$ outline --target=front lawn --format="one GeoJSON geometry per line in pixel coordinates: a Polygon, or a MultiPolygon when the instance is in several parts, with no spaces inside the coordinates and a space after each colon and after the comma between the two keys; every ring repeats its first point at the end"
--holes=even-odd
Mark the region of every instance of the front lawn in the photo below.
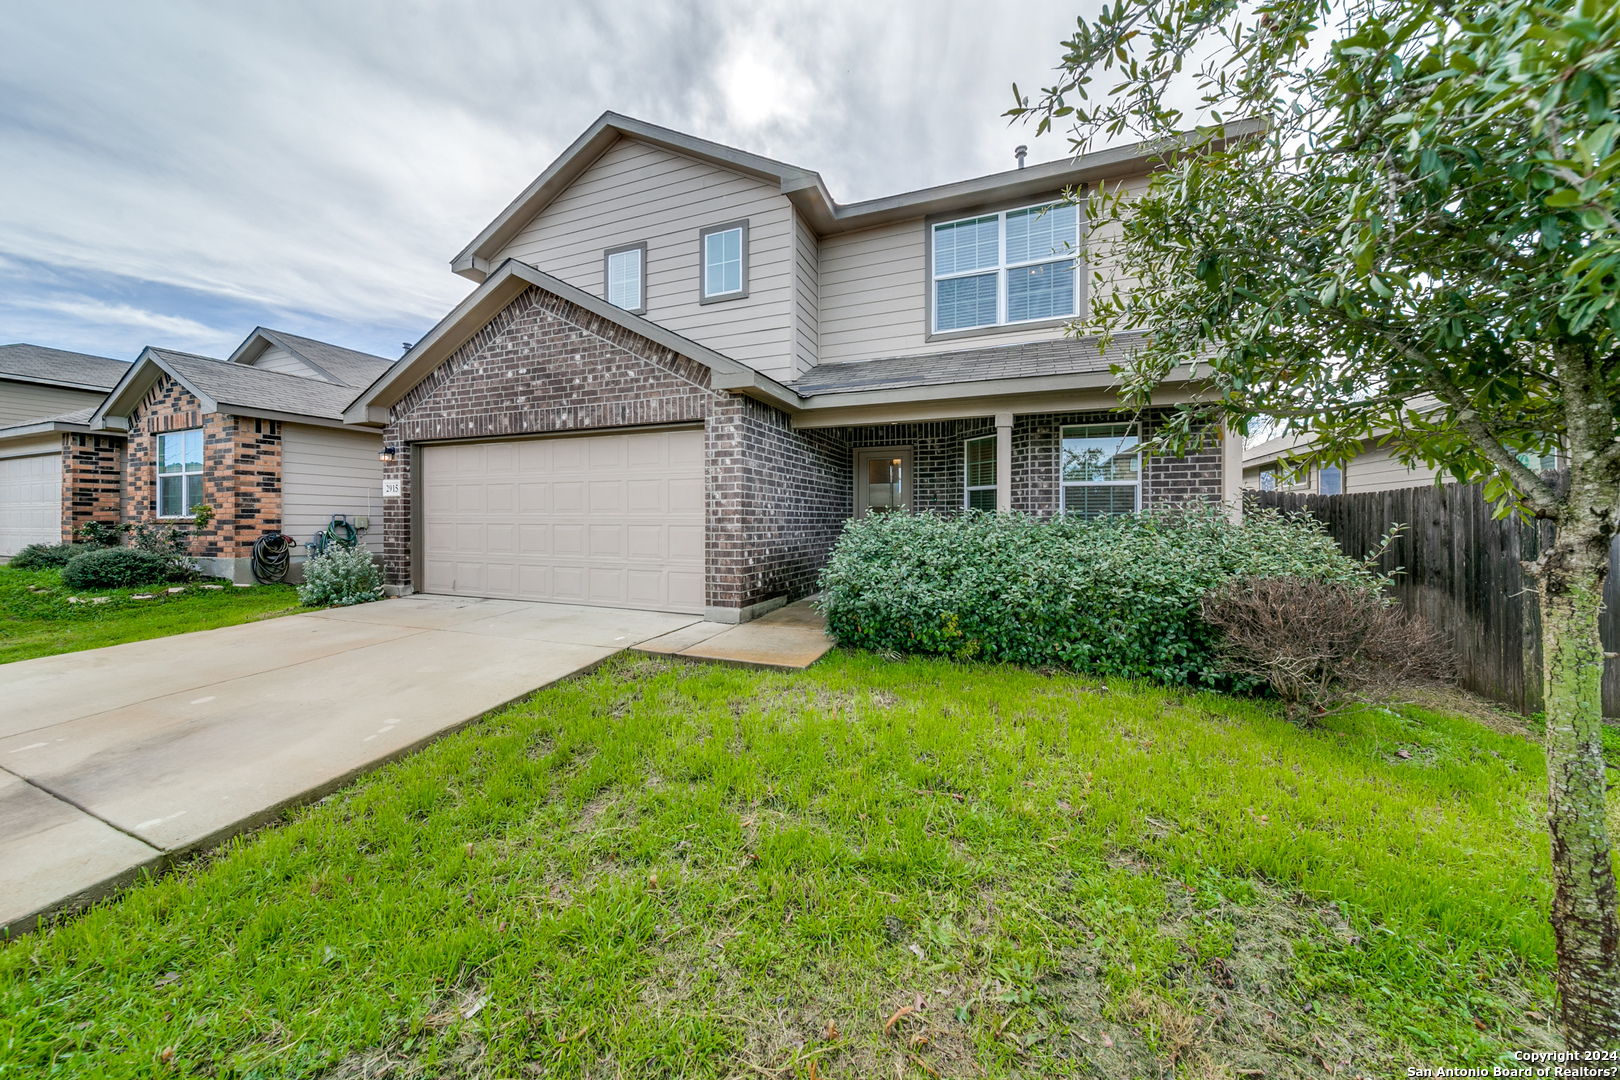
{"type": "Polygon", "coordinates": [[[0,1076],[497,1077],[1389,1076],[1410,1064],[1489,1065],[1510,1050],[1550,1046],[1551,966],[1541,750],[1525,736],[1418,708],[1350,714],[1301,732],[1264,704],[1055,673],[844,653],[795,675],[627,658],[542,692],[255,835],[53,930],[0,947],[0,1076]]]}
{"type": "Polygon", "coordinates": [[[65,587],[57,570],[24,571],[0,566],[0,663],[15,661],[236,624],[288,613],[298,609],[296,589],[284,585],[243,588],[203,589],[199,584],[186,585],[183,593],[171,594],[167,585],[128,589],[75,590],[65,587]],[[153,599],[134,600],[139,594],[153,594],[153,599]],[[103,603],[91,602],[97,597],[107,597],[103,603]],[[69,603],[74,596],[83,602],[69,603]]]}

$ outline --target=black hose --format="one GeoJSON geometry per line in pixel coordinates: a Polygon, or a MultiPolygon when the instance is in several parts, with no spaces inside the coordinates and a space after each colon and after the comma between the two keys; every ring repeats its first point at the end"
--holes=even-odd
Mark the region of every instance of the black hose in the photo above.
{"type": "Polygon", "coordinates": [[[265,584],[284,581],[290,565],[289,538],[277,531],[263,533],[253,544],[251,558],[251,569],[254,579],[265,584]]]}

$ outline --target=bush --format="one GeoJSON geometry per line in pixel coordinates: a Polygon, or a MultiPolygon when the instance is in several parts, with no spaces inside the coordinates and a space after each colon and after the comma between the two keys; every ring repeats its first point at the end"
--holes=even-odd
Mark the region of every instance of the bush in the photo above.
{"type": "Polygon", "coordinates": [[[1237,577],[1298,576],[1375,592],[1380,582],[1342,554],[1318,522],[1269,510],[1245,515],[1242,525],[1233,525],[1218,508],[1087,521],[976,513],[946,518],[924,514],[872,515],[847,523],[820,578],[829,631],[843,645],[1038,665],[1055,664],[1098,674],[1148,677],[1175,684],[1230,687],[1235,681],[1216,656],[1217,633],[1199,615],[1204,595],[1237,577]]]}
{"type": "Polygon", "coordinates": [[[130,531],[134,527],[129,523],[105,522],[92,520],[81,523],[75,530],[76,539],[82,544],[109,547],[116,546],[120,543],[122,536],[130,531]]]}
{"type": "Polygon", "coordinates": [[[162,583],[172,579],[172,569],[168,561],[161,556],[130,548],[108,548],[96,547],[74,556],[62,569],[63,583],[74,589],[119,588],[162,583]]]}
{"type": "Polygon", "coordinates": [[[1217,653],[1225,669],[1245,679],[1268,685],[1282,701],[1290,718],[1318,719],[1352,703],[1382,697],[1400,683],[1412,678],[1447,679],[1453,675],[1453,659],[1443,640],[1425,621],[1405,613],[1397,601],[1362,588],[1308,579],[1287,577],[1234,580],[1205,598],[1201,608],[1205,621],[1220,632],[1217,653]]]}
{"type": "Polygon", "coordinates": [[[304,583],[298,586],[298,595],[301,603],[312,606],[346,606],[378,600],[382,595],[381,575],[369,552],[361,547],[336,546],[307,560],[303,566],[304,583]]]}
{"type": "Polygon", "coordinates": [[[31,544],[26,546],[10,559],[7,565],[12,568],[22,570],[60,569],[76,556],[87,551],[99,550],[99,545],[65,543],[52,545],[40,544],[31,544]]]}

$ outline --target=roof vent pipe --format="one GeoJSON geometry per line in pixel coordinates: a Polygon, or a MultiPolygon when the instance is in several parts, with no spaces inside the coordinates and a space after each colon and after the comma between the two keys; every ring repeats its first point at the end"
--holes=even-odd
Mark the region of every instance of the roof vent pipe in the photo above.
{"type": "Polygon", "coordinates": [[[1028,149],[1026,145],[1018,145],[1015,150],[1015,155],[1017,159],[1019,169],[1025,168],[1025,159],[1028,149]]]}

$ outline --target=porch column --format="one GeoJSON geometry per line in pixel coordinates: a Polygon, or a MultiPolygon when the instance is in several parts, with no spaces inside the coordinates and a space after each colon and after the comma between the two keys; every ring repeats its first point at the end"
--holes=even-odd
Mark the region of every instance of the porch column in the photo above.
{"type": "Polygon", "coordinates": [[[998,513],[1008,513],[1012,511],[1011,490],[1013,413],[995,413],[996,443],[996,508],[998,513]]]}

